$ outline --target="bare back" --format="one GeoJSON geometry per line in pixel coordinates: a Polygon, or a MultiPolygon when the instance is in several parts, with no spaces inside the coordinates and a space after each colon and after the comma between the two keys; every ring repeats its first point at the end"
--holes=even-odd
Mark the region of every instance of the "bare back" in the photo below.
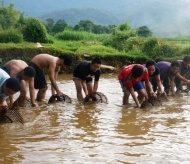
{"type": "Polygon", "coordinates": [[[22,60],[12,60],[8,62],[5,64],[5,65],[8,70],[9,70],[11,78],[12,77],[17,77],[18,76],[20,72],[22,72],[25,68],[26,67],[28,66],[26,62],[22,60]]]}
{"type": "Polygon", "coordinates": [[[56,64],[59,58],[57,57],[51,56],[53,55],[45,54],[39,54],[32,58],[31,62],[35,63],[39,68],[43,69],[51,67],[56,67],[56,64]]]}

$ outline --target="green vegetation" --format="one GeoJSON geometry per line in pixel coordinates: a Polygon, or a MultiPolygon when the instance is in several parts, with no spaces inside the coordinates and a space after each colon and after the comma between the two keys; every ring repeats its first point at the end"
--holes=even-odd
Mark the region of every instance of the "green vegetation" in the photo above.
{"type": "Polygon", "coordinates": [[[127,23],[122,24],[119,26],[108,26],[108,27],[97,25],[90,21],[86,20],[80,21],[79,24],[73,27],[68,26],[64,20],[58,20],[55,24],[53,19],[48,19],[46,23],[42,22],[35,18],[24,18],[24,15],[18,11],[14,11],[14,5],[12,4],[6,8],[0,6],[0,58],[2,58],[2,63],[6,62],[11,59],[16,58],[22,59],[28,61],[34,56],[39,53],[48,53],[57,56],[63,53],[68,53],[74,56],[74,65],[80,60],[84,60],[84,54],[92,57],[94,56],[98,56],[102,58],[104,63],[119,67],[131,63],[143,63],[149,59],[154,59],[155,61],[181,59],[186,55],[190,55],[190,45],[189,47],[190,38],[183,38],[179,39],[175,38],[171,39],[172,38],[163,39],[152,36],[152,32],[145,25],[136,29],[132,29],[127,23]],[[45,47],[41,48],[36,48],[36,42],[39,42],[45,47]]]}

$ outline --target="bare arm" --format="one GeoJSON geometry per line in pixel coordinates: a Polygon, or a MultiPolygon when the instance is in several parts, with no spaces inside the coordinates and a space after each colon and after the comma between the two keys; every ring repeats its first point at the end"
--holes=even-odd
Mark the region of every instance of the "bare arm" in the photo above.
{"type": "Polygon", "coordinates": [[[9,95],[10,107],[12,107],[13,103],[13,95],[11,95],[10,97],[9,95]]]}
{"type": "Polygon", "coordinates": [[[170,79],[171,91],[172,95],[175,95],[175,91],[174,90],[175,86],[174,77],[171,77],[170,79]]]}
{"type": "Polygon", "coordinates": [[[35,92],[34,83],[34,79],[33,77],[30,81],[29,79],[29,88],[30,96],[31,106],[34,106],[32,107],[36,106],[35,101],[35,92]]]}
{"type": "MultiPolygon", "coordinates": [[[[149,80],[144,82],[146,83],[145,84],[147,92],[149,96],[152,96],[156,97],[156,95],[153,90],[152,86],[149,80]]],[[[146,96],[146,100],[148,97],[148,96],[146,96]]]]}
{"type": "Polygon", "coordinates": [[[55,78],[57,73],[58,75],[58,71],[55,72],[56,68],[56,63],[55,65],[54,63],[50,65],[49,68],[49,78],[51,82],[52,87],[53,87],[59,96],[63,96],[63,94],[59,89],[56,83],[56,79],[55,78]]]}
{"type": "Polygon", "coordinates": [[[88,95],[88,92],[86,84],[86,80],[83,80],[81,81],[83,89],[85,93],[85,95],[88,95]]]}
{"type": "Polygon", "coordinates": [[[190,81],[185,78],[178,73],[177,73],[176,77],[178,78],[185,83],[186,83],[190,84],[190,81]]]}
{"type": "MultiPolygon", "coordinates": [[[[59,70],[60,72],[60,67],[56,67],[54,75],[54,79],[56,80],[58,75],[59,70]]],[[[56,94],[55,93],[55,90],[52,84],[51,83],[51,87],[52,95],[56,94]]]]}
{"type": "Polygon", "coordinates": [[[160,77],[160,75],[157,75],[156,77],[156,81],[158,88],[158,89],[160,92],[161,93],[165,93],[163,87],[162,88],[162,83],[160,77]]]}
{"type": "Polygon", "coordinates": [[[135,102],[138,108],[142,107],[141,106],[141,105],[138,100],[133,88],[132,88],[128,91],[130,91],[131,95],[133,98],[133,99],[135,102]]]}
{"type": "Polygon", "coordinates": [[[93,92],[97,92],[98,88],[98,81],[94,81],[93,92]]]}

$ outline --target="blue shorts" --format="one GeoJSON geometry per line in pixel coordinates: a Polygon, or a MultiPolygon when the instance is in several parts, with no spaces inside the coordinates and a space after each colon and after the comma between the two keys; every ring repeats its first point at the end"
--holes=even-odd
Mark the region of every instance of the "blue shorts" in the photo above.
{"type": "MultiPolygon", "coordinates": [[[[138,84],[133,85],[134,90],[137,91],[143,89],[144,89],[144,87],[141,81],[137,83],[138,84]]],[[[123,89],[125,87],[125,83],[124,80],[119,81],[121,82],[121,85],[123,89]]]]}

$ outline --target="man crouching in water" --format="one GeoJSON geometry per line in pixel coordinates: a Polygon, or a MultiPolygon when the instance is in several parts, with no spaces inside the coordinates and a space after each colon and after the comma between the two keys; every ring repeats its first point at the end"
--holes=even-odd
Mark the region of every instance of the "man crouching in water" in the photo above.
{"type": "Polygon", "coordinates": [[[28,66],[30,66],[34,68],[36,72],[34,81],[34,85],[35,89],[39,89],[38,93],[37,94],[37,100],[40,101],[45,98],[45,96],[47,88],[47,82],[46,82],[44,70],[47,69],[48,69],[49,72],[48,73],[51,84],[52,95],[56,94],[55,93],[55,91],[58,95],[59,96],[63,96],[63,94],[59,89],[56,83],[57,76],[59,71],[60,71],[60,68],[65,66],[69,66],[72,64],[72,60],[70,55],[67,55],[65,54],[58,57],[53,56],[48,54],[39,54],[32,58],[32,59],[28,66]]]}
{"type": "Polygon", "coordinates": [[[130,94],[131,94],[138,108],[142,107],[141,106],[141,105],[145,99],[148,99],[148,95],[152,96],[155,96],[155,94],[152,89],[152,87],[150,83],[147,68],[145,68],[145,66],[138,64],[133,64],[123,68],[120,72],[118,78],[121,85],[122,89],[124,93],[123,98],[123,105],[127,105],[129,101],[129,98],[130,94]],[[145,87],[144,89],[142,82],[140,81],[145,81],[146,90],[145,87]],[[137,91],[138,95],[138,97],[136,96],[135,91],[137,91]],[[148,91],[148,94],[147,93],[148,91]]]}

